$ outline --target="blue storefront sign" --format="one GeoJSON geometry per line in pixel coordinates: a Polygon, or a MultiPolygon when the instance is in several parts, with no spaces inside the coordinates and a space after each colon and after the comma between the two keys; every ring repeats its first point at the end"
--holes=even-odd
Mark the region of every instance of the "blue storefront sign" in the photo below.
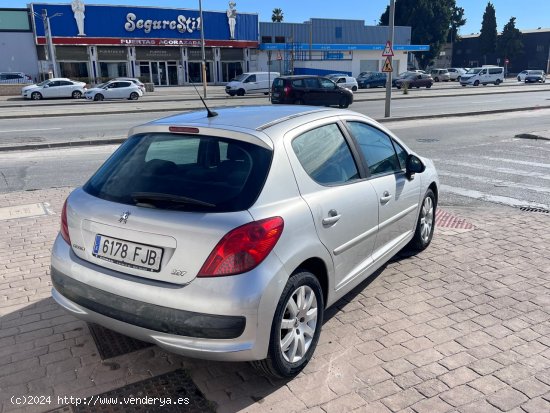
{"type": "Polygon", "coordinates": [[[48,16],[57,16],[50,20],[53,43],[58,44],[114,44],[173,45],[192,44],[200,41],[200,30],[204,26],[204,35],[207,45],[214,46],[232,45],[236,46],[255,47],[258,43],[258,15],[235,12],[232,16],[234,24],[232,34],[229,13],[203,11],[204,24],[202,24],[198,10],[119,6],[107,6],[85,5],[81,2],[72,2],[82,4],[82,10],[70,5],[48,4],[35,3],[31,5],[34,16],[34,24],[37,43],[44,44],[45,32],[41,16],[45,10],[48,16]]]}
{"type": "MultiPolygon", "coordinates": [[[[383,52],[385,45],[381,44],[317,44],[301,43],[297,44],[273,43],[264,43],[259,46],[261,50],[302,50],[325,51],[342,51],[365,50],[379,50],[383,52]]],[[[393,49],[396,51],[429,51],[429,45],[394,45],[393,49]]]]}

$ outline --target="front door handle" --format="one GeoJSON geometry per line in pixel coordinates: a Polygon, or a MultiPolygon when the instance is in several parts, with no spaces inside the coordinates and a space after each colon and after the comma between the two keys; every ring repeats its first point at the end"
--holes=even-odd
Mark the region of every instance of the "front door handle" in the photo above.
{"type": "Polygon", "coordinates": [[[388,191],[384,191],[384,192],[381,198],[380,199],[381,204],[384,204],[391,200],[391,195],[388,191]]]}
{"type": "Polygon", "coordinates": [[[333,209],[331,209],[328,213],[329,217],[327,217],[322,220],[322,224],[328,226],[335,224],[341,217],[341,215],[337,213],[337,211],[333,209]]]}

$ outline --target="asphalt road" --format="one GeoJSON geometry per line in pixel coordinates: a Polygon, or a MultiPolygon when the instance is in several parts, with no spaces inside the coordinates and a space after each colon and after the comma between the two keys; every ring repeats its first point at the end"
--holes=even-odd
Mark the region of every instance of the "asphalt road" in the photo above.
{"type": "MultiPolygon", "coordinates": [[[[510,115],[499,114],[474,116],[467,118],[447,118],[392,122],[384,124],[405,141],[407,145],[420,154],[434,159],[440,175],[442,186],[441,205],[480,205],[488,202],[516,206],[529,206],[550,209],[550,141],[515,139],[515,134],[541,131],[550,129],[550,109],[533,111],[517,112],[510,115]]],[[[81,185],[115,149],[115,145],[104,146],[0,153],[0,193],[44,188],[81,185]]],[[[145,120],[134,117],[128,118],[124,115],[126,124],[145,120]]]]}

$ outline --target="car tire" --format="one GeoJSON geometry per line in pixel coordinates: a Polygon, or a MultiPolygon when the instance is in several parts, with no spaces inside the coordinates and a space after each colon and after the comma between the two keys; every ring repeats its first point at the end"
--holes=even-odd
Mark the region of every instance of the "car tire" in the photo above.
{"type": "Polygon", "coordinates": [[[338,103],[339,108],[347,108],[349,105],[349,99],[343,96],[342,96],[339,101],[339,105],[338,103]]]}
{"type": "Polygon", "coordinates": [[[82,98],[82,92],[81,92],[77,90],[73,91],[71,96],[72,96],[73,99],[78,99],[82,98]]]}
{"type": "Polygon", "coordinates": [[[519,83],[521,80],[521,79],[518,75],[517,80],[519,83]]]}
{"type": "Polygon", "coordinates": [[[431,189],[428,189],[421,204],[419,215],[414,235],[412,239],[407,246],[408,249],[416,251],[421,251],[427,248],[432,240],[435,227],[435,220],[437,204],[434,193],[431,189]]]}
{"type": "Polygon", "coordinates": [[[371,85],[367,83],[365,86],[366,89],[370,89],[371,87],[371,85]]]}
{"type": "Polygon", "coordinates": [[[99,93],[94,96],[94,101],[102,101],[104,100],[104,96],[100,93],[99,93]]]}
{"type": "Polygon", "coordinates": [[[288,379],[294,377],[302,371],[309,361],[317,345],[322,327],[324,310],[324,300],[321,286],[316,276],[308,271],[298,270],[288,280],[277,305],[272,323],[267,359],[257,361],[252,361],[252,365],[262,372],[275,377],[288,379]],[[306,322],[306,315],[311,319],[306,322]],[[298,313],[294,312],[297,307],[298,313]]]}
{"type": "Polygon", "coordinates": [[[432,87],[432,84],[427,84],[426,87],[428,89],[432,87]]]}
{"type": "Polygon", "coordinates": [[[421,88],[419,87],[421,86],[416,86],[417,89],[421,88]]]}
{"type": "Polygon", "coordinates": [[[228,92],[229,96],[234,97],[235,95],[235,93],[234,92],[230,92],[229,94],[228,92]]]}
{"type": "Polygon", "coordinates": [[[296,99],[294,102],[295,105],[303,105],[304,103],[305,102],[301,99],[296,99]]]}
{"type": "Polygon", "coordinates": [[[434,80],[435,82],[439,82],[439,78],[437,77],[435,77],[434,80]]]}
{"type": "Polygon", "coordinates": [[[460,82],[461,77],[459,75],[456,79],[456,81],[460,82]]]}
{"type": "Polygon", "coordinates": [[[497,86],[501,83],[500,79],[496,79],[495,83],[493,83],[497,86]]]}
{"type": "Polygon", "coordinates": [[[244,96],[245,94],[245,90],[243,89],[239,89],[237,92],[237,96],[244,96]]]}
{"type": "Polygon", "coordinates": [[[397,85],[397,87],[396,85],[397,89],[401,89],[401,85],[397,85]]]}
{"type": "Polygon", "coordinates": [[[473,85],[477,87],[477,85],[478,87],[480,82],[477,80],[476,80],[473,85]]]}
{"type": "Polygon", "coordinates": [[[129,100],[138,100],[139,98],[139,94],[136,92],[132,92],[129,97],[129,100]]]}
{"type": "Polygon", "coordinates": [[[31,95],[31,99],[34,100],[40,100],[44,97],[40,94],[42,93],[37,92],[33,92],[31,95]]]}
{"type": "Polygon", "coordinates": [[[264,92],[264,95],[267,95],[265,96],[269,95],[269,92],[264,92]]]}
{"type": "Polygon", "coordinates": [[[355,91],[353,92],[357,91],[358,88],[355,86],[353,86],[352,89],[352,91],[355,91]]]}

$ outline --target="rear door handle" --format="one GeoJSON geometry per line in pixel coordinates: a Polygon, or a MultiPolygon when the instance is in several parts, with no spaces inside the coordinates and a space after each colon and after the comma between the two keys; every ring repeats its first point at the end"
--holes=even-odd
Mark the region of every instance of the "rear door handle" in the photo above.
{"type": "Polygon", "coordinates": [[[384,204],[391,200],[391,195],[388,191],[384,191],[383,195],[380,197],[380,201],[383,205],[384,204]]]}
{"type": "Polygon", "coordinates": [[[335,224],[341,217],[341,215],[337,213],[337,211],[333,209],[331,209],[328,214],[330,216],[328,217],[327,217],[322,220],[322,224],[325,225],[329,226],[335,224]]]}

